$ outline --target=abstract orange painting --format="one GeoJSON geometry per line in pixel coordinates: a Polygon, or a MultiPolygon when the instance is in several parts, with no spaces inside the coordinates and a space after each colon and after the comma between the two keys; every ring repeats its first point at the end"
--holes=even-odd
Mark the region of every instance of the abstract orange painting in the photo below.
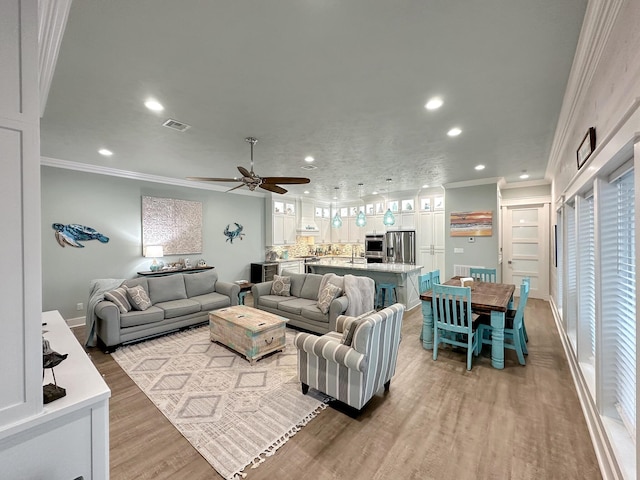
{"type": "Polygon", "coordinates": [[[461,212],[451,213],[450,228],[451,236],[456,237],[491,236],[492,236],[492,211],[478,211],[476,212],[461,212]]]}

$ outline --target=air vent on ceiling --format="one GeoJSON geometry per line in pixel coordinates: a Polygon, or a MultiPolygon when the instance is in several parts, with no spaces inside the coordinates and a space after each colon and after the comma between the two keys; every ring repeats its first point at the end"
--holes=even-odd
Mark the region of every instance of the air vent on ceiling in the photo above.
{"type": "Polygon", "coordinates": [[[305,170],[312,170],[317,169],[317,167],[312,165],[304,165],[300,167],[305,170]]]}
{"type": "Polygon", "coordinates": [[[183,132],[190,128],[191,126],[173,119],[167,119],[162,125],[168,128],[170,128],[178,131],[183,132]]]}

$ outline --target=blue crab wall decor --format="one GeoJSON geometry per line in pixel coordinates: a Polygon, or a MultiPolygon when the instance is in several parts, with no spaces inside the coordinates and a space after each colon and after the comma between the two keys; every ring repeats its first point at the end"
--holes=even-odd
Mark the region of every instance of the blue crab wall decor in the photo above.
{"type": "Polygon", "coordinates": [[[225,227],[223,234],[228,237],[225,241],[230,241],[232,244],[234,239],[239,238],[242,240],[245,234],[242,233],[243,229],[243,226],[239,224],[234,222],[235,226],[237,227],[235,230],[231,231],[229,230],[230,224],[225,227]]]}
{"type": "Polygon", "coordinates": [[[51,225],[55,232],[55,237],[60,246],[64,247],[67,245],[79,248],[84,248],[84,245],[80,244],[79,241],[86,241],[96,239],[102,243],[107,243],[110,239],[92,228],[77,224],[72,224],[64,225],[59,223],[55,223],[51,225]]]}

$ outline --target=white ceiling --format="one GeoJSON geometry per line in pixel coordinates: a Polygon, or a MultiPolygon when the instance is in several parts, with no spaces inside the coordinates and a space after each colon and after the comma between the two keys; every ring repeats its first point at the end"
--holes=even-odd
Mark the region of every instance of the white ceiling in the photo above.
{"type": "Polygon", "coordinates": [[[284,187],[296,195],[307,189],[314,198],[331,200],[338,185],[342,201],[359,197],[358,182],[365,183],[362,194],[386,188],[385,178],[392,178],[390,191],[417,191],[424,183],[431,186],[496,177],[517,183],[523,170],[530,175],[529,181],[543,178],[587,0],[425,0],[421,1],[387,0],[175,0],[76,0],[72,5],[41,126],[41,152],[44,157],[182,179],[188,176],[237,177],[237,166],[250,167],[250,149],[244,137],[258,137],[254,152],[255,172],[263,176],[308,176],[310,185],[284,187]],[[168,117],[193,126],[183,134],[160,126],[168,117]],[[166,107],[160,114],[147,110],[142,102],[153,96],[166,107]],[[437,94],[446,102],[438,111],[426,111],[424,103],[437,94]],[[314,156],[316,171],[301,170],[306,155],[314,156]],[[445,134],[454,125],[464,130],[456,139],[445,134]],[[103,146],[115,152],[109,159],[96,153],[103,146]],[[473,169],[476,164],[487,165],[481,173],[473,169]]]}

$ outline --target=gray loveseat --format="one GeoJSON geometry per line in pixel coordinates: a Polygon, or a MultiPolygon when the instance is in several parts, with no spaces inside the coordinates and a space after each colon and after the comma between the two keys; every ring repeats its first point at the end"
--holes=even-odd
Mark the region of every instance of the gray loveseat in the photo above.
{"type": "Polygon", "coordinates": [[[288,325],[298,327],[310,331],[323,334],[335,330],[337,317],[345,313],[349,304],[348,298],[344,295],[334,299],[330,305],[327,313],[323,314],[317,305],[319,291],[323,275],[315,274],[289,274],[291,281],[290,296],[271,295],[272,281],[255,284],[252,288],[254,307],[272,313],[285,317],[289,319],[288,325]]]}
{"type": "MultiPolygon", "coordinates": [[[[122,313],[116,304],[104,299],[103,292],[97,296],[93,314],[98,345],[106,351],[113,351],[118,345],[165,333],[201,323],[206,322],[210,311],[238,304],[239,286],[233,283],[218,281],[218,275],[214,270],[204,272],[185,274],[181,273],[158,277],[129,279],[122,283],[128,287],[142,286],[148,295],[152,306],[142,311],[134,310],[122,313]]],[[[94,280],[94,292],[100,292],[95,286],[94,280]]],[[[92,299],[88,301],[91,306],[92,299]]]]}

